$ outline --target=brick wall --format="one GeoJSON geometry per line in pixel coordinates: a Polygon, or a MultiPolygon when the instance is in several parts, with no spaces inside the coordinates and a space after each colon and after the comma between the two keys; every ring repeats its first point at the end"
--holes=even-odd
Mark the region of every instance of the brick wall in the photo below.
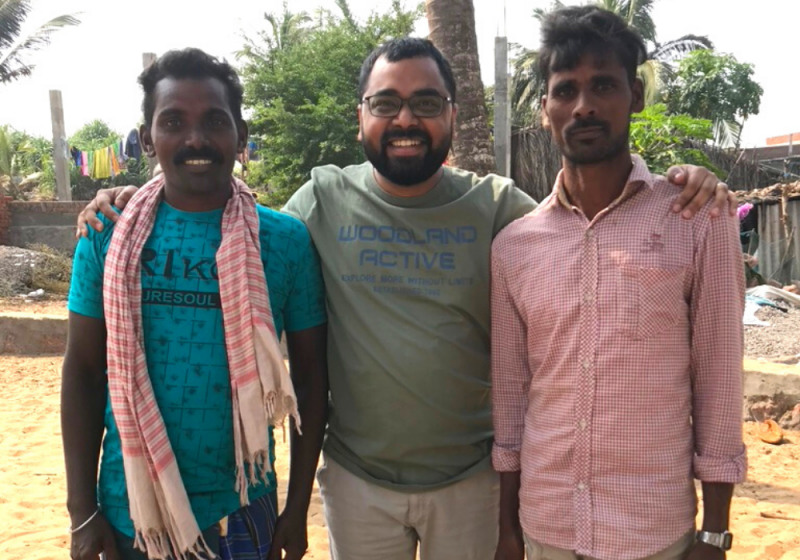
{"type": "Polygon", "coordinates": [[[11,223],[11,219],[9,205],[11,198],[4,195],[2,191],[0,191],[0,245],[7,243],[9,230],[11,223]]]}
{"type": "Polygon", "coordinates": [[[797,133],[774,137],[767,139],[766,144],[768,146],[781,145],[790,143],[790,141],[795,144],[800,144],[800,132],[797,133]]]}

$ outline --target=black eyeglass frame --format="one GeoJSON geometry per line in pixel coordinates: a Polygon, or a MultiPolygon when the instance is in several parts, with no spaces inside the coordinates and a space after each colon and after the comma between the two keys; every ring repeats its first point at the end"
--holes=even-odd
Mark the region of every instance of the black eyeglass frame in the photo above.
{"type": "Polygon", "coordinates": [[[372,116],[378,118],[394,118],[401,112],[404,105],[408,105],[412,113],[418,118],[436,118],[440,116],[444,110],[445,104],[448,103],[453,104],[452,97],[431,93],[425,94],[415,95],[407,99],[401,97],[393,94],[376,94],[362,98],[362,104],[366,104],[367,109],[372,116]],[[437,97],[444,101],[438,113],[434,115],[418,115],[409,103],[412,100],[417,97],[437,97]],[[391,115],[377,115],[373,112],[370,101],[374,97],[383,97],[394,98],[400,101],[397,112],[391,115]]]}

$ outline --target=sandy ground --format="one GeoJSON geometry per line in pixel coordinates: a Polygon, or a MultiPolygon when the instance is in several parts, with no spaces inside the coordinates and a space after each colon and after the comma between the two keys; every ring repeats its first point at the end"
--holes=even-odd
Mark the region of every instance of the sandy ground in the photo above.
{"type": "MultiPolygon", "coordinates": [[[[0,560],[69,560],[67,529],[69,522],[64,505],[66,493],[59,412],[60,371],[62,359],[58,357],[41,357],[37,358],[0,356],[0,386],[5,387],[0,412],[0,451],[0,521],[0,560]]],[[[309,513],[309,551],[305,558],[317,560],[329,560],[327,535],[319,490],[315,486],[309,513]]],[[[279,498],[282,505],[287,486],[289,461],[288,444],[279,433],[277,439],[276,467],[279,483],[279,498]]]]}
{"type": "MultiPolygon", "coordinates": [[[[0,356],[0,386],[5,387],[3,405],[0,409],[0,447],[3,457],[0,470],[0,558],[12,560],[65,560],[69,558],[66,530],[68,520],[64,506],[65,492],[59,418],[59,382],[61,357],[21,358],[0,356]]],[[[728,555],[729,560],[800,560],[800,432],[788,433],[788,442],[780,446],[769,446],[754,437],[755,426],[749,423],[745,428],[750,464],[749,481],[737,489],[732,511],[732,529],[737,538],[735,550],[728,555]],[[763,514],[787,519],[766,518],[763,514]]],[[[327,536],[319,494],[316,487],[309,514],[310,550],[307,559],[328,560],[327,536]]],[[[288,472],[288,448],[279,435],[277,461],[280,489],[286,491],[288,472]]]]}
{"type": "Polygon", "coordinates": [[[0,314],[7,313],[22,313],[36,315],[45,315],[68,316],[67,304],[64,298],[55,297],[51,299],[49,298],[39,301],[27,301],[21,298],[17,297],[15,298],[0,298],[0,314]]]}

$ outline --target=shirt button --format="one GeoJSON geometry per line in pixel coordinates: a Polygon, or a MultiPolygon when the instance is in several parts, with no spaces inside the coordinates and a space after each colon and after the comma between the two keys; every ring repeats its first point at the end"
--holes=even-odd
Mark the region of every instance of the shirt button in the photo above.
{"type": "Polygon", "coordinates": [[[580,482],[579,484],[578,482],[577,488],[580,492],[581,491],[585,490],[586,487],[584,483],[580,482]]]}
{"type": "Polygon", "coordinates": [[[587,423],[585,419],[581,419],[579,423],[579,427],[581,430],[585,430],[587,426],[587,423]]]}
{"type": "Polygon", "coordinates": [[[588,229],[585,234],[586,238],[590,240],[593,239],[594,235],[594,233],[592,229],[588,229]]]}
{"type": "Polygon", "coordinates": [[[586,303],[588,304],[592,302],[594,298],[593,293],[589,292],[584,294],[583,299],[584,303],[586,303]]]}
{"type": "Polygon", "coordinates": [[[591,362],[588,360],[583,360],[582,364],[581,364],[584,371],[588,371],[591,367],[591,362]]]}

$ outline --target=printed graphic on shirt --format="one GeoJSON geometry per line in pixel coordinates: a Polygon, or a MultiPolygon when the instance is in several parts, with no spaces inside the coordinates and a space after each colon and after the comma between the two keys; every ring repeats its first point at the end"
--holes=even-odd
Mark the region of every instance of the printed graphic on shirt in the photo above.
{"type": "Polygon", "coordinates": [[[442,288],[449,287],[454,288],[472,286],[475,280],[472,275],[464,276],[458,274],[466,268],[473,268],[471,264],[460,262],[468,258],[466,251],[477,243],[479,235],[476,227],[470,225],[451,227],[438,227],[419,230],[408,227],[380,225],[353,224],[339,227],[337,240],[345,250],[355,247],[357,255],[358,272],[342,275],[340,280],[346,283],[357,283],[370,285],[375,293],[419,295],[440,297],[442,288]]]}
{"type": "MultiPolygon", "coordinates": [[[[235,467],[230,383],[215,255],[221,242],[221,211],[186,214],[161,204],[153,229],[141,254],[142,313],[145,353],[153,390],[195,514],[201,527],[211,524],[239,506],[238,492],[234,490],[235,467]]],[[[277,332],[309,328],[325,322],[324,295],[319,266],[301,223],[272,211],[259,211],[263,226],[261,233],[262,258],[277,332]]],[[[82,240],[77,249],[69,305],[72,311],[102,319],[102,290],[103,266],[110,235],[98,235],[89,240],[82,240]]],[[[99,486],[101,504],[113,525],[124,533],[132,533],[118,433],[109,407],[106,416],[107,430],[99,486]]],[[[251,496],[252,500],[275,486],[274,474],[269,474],[270,487],[261,485],[251,496]]]]}

